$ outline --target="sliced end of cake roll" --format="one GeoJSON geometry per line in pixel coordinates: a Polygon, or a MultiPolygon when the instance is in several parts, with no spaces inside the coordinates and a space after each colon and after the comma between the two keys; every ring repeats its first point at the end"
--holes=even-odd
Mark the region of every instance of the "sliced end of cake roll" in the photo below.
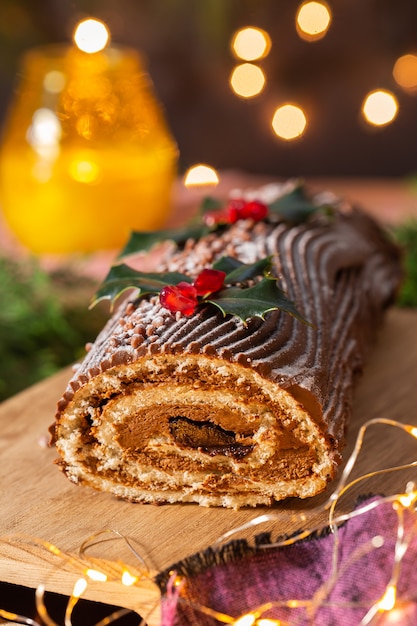
{"type": "Polygon", "coordinates": [[[142,359],[129,365],[112,367],[95,376],[78,390],[55,427],[56,445],[62,456],[62,468],[73,482],[86,484],[132,501],[147,502],[195,502],[207,506],[240,507],[271,503],[289,496],[308,497],[320,492],[335,474],[339,459],[337,448],[321,417],[321,408],[314,396],[297,385],[284,388],[266,379],[248,367],[200,354],[166,354],[142,359]]]}

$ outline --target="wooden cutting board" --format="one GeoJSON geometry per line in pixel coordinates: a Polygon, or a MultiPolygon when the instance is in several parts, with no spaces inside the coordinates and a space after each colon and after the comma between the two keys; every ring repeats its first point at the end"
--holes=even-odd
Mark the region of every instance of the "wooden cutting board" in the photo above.
{"type": "MultiPolygon", "coordinates": [[[[101,530],[111,529],[131,539],[152,574],[162,570],[179,560],[214,543],[223,534],[270,510],[265,508],[238,511],[203,508],[193,504],[158,506],[133,504],[118,500],[111,496],[71,484],[54,465],[55,451],[45,446],[48,426],[53,421],[56,403],[65,388],[71,373],[68,369],[5,402],[0,407],[0,580],[32,587],[44,584],[47,589],[68,595],[87,565],[78,556],[82,543],[101,530]],[[41,542],[53,543],[63,553],[54,555],[41,542]]],[[[417,311],[394,309],[389,312],[376,344],[370,355],[365,373],[356,390],[353,419],[349,431],[345,459],[350,454],[360,425],[371,418],[382,417],[417,425],[417,311]]],[[[130,608],[147,618],[149,626],[156,626],[159,622],[159,593],[155,585],[146,578],[133,587],[127,587],[118,582],[122,561],[134,568],[139,564],[121,538],[98,545],[88,556],[100,559],[100,563],[116,580],[112,582],[88,584],[84,597],[130,608]]],[[[359,457],[355,475],[417,459],[417,442],[394,427],[375,426],[366,435],[364,453],[359,457]]],[[[272,527],[277,534],[291,530],[290,514],[304,513],[308,524],[311,508],[324,500],[324,496],[306,501],[292,500],[277,504],[272,510],[283,515],[272,527]]],[[[402,491],[407,480],[417,480],[417,470],[385,474],[376,488],[387,493],[402,491]]],[[[367,493],[376,487],[367,483],[357,485],[352,494],[367,493]]]]}

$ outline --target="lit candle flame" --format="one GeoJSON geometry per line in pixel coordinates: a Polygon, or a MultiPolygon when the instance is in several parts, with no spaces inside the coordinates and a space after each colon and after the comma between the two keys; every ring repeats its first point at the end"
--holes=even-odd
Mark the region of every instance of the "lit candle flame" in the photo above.
{"type": "Polygon", "coordinates": [[[102,50],[109,44],[110,35],[106,25],[100,20],[89,18],[78,23],[75,29],[73,38],[76,45],[81,51],[91,54],[102,50]]]}

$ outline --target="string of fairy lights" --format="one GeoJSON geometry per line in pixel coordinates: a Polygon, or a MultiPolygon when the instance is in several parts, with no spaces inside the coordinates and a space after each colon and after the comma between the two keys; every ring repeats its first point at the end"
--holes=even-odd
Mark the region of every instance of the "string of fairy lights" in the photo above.
{"type": "MultiPolygon", "coordinates": [[[[413,440],[417,440],[417,426],[383,418],[375,418],[365,422],[358,433],[355,444],[335,489],[324,503],[310,510],[311,525],[303,512],[297,515],[304,526],[303,530],[273,544],[266,544],[265,549],[294,545],[327,527],[332,530],[333,545],[323,585],[309,600],[303,600],[293,597],[254,606],[244,614],[236,616],[224,614],[209,606],[192,604],[193,609],[222,623],[234,626],[298,626],[307,623],[297,615],[297,610],[307,610],[313,616],[321,606],[325,607],[329,592],[336,582],[349,575],[348,570],[339,560],[340,542],[339,527],[353,518],[366,520],[366,514],[381,507],[391,507],[396,514],[397,524],[392,530],[395,540],[392,558],[386,561],[385,586],[380,595],[366,605],[358,598],[355,603],[341,603],[338,609],[361,608],[364,614],[358,626],[403,626],[416,622],[410,621],[415,615],[417,598],[403,597],[399,586],[405,556],[411,552],[411,558],[415,558],[413,542],[417,534],[417,484],[410,480],[400,492],[374,498],[351,510],[338,512],[339,501],[354,487],[376,477],[382,479],[388,473],[416,469],[417,461],[373,471],[352,480],[352,472],[357,465],[359,454],[367,454],[366,435],[374,427],[394,429],[394,434],[404,433],[413,440]],[[272,608],[283,608],[294,612],[294,618],[272,619],[266,615],[272,608]],[[314,513],[327,513],[324,525],[314,524],[314,513]],[[406,528],[405,513],[411,521],[406,528]]],[[[66,553],[51,543],[34,538],[24,537],[0,537],[0,541],[27,551],[31,545],[40,547],[57,559],[63,571],[70,571],[76,578],[66,609],[64,626],[73,626],[73,609],[92,583],[101,585],[104,596],[106,583],[115,582],[133,589],[147,589],[147,601],[142,593],[142,603],[137,610],[142,617],[141,626],[159,626],[159,591],[146,563],[132,540],[113,529],[107,529],[90,536],[80,547],[78,556],[66,553]],[[111,540],[121,541],[120,557],[116,563],[105,558],[89,557],[88,551],[111,540]],[[122,544],[135,558],[135,565],[124,563],[122,544]]],[[[49,615],[45,601],[45,584],[37,586],[36,597],[37,618],[33,619],[4,610],[0,604],[0,619],[29,626],[59,626],[49,615]]],[[[225,543],[249,528],[253,530],[265,522],[282,523],[283,511],[278,512],[271,511],[230,530],[218,538],[216,545],[225,543]]],[[[384,532],[375,526],[369,541],[359,542],[348,561],[350,566],[365,554],[375,554],[385,542],[384,532]]],[[[181,589],[186,580],[173,571],[167,589],[167,599],[174,602],[173,619],[165,617],[162,626],[174,626],[175,604],[188,602],[181,594],[181,589]]],[[[108,626],[132,611],[121,607],[94,626],[108,626]]],[[[315,622],[313,618],[307,622],[313,626],[315,622]]],[[[293,518],[298,514],[288,513],[293,518]]]]}

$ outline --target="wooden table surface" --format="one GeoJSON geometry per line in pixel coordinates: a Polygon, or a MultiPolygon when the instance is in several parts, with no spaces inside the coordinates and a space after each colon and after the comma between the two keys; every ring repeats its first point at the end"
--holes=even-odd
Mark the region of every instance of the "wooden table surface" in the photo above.
{"type": "MultiPolygon", "coordinates": [[[[78,556],[79,549],[83,542],[99,531],[111,528],[135,541],[135,545],[152,573],[167,567],[175,561],[211,545],[224,533],[256,517],[269,509],[264,508],[239,511],[203,508],[196,505],[174,505],[158,506],[133,504],[118,500],[112,496],[70,483],[53,463],[57,453],[44,445],[48,427],[53,419],[56,403],[65,387],[71,371],[66,370],[6,401],[0,408],[0,531],[0,580],[33,587],[44,583],[47,589],[68,594],[84,568],[78,556]],[[55,556],[34,540],[51,542],[68,556],[55,556]]],[[[360,425],[371,418],[386,417],[400,422],[417,424],[417,311],[392,309],[387,316],[356,392],[353,417],[350,427],[345,457],[349,455],[360,425]]],[[[358,460],[356,475],[417,459],[417,441],[390,427],[375,426],[371,429],[365,440],[365,450],[358,460]]],[[[130,589],[117,582],[107,582],[103,593],[103,583],[89,585],[84,597],[131,608],[144,615],[158,603],[159,593],[153,583],[146,581],[130,589]]],[[[104,543],[90,555],[105,560],[116,573],[120,571],[119,560],[136,565],[122,540],[104,543]]],[[[272,510],[282,512],[282,523],[274,526],[278,533],[288,531],[285,512],[304,512],[308,517],[309,511],[321,497],[306,501],[292,500],[277,504],[272,510]]],[[[407,480],[417,480],[417,470],[385,475],[377,489],[395,493],[403,491],[407,480]]],[[[150,626],[158,624],[158,608],[147,618],[150,626]]],[[[369,485],[358,485],[356,493],[369,492],[369,485]]]]}

